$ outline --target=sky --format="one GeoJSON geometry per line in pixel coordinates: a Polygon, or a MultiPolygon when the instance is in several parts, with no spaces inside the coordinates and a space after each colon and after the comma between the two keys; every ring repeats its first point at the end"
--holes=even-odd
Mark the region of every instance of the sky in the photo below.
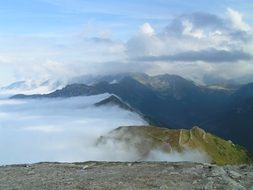
{"type": "Polygon", "coordinates": [[[238,79],[246,78],[253,81],[253,64],[252,60],[253,52],[252,30],[253,26],[253,2],[246,0],[180,0],[130,0],[126,1],[106,0],[94,0],[90,1],[80,0],[9,0],[0,2],[0,86],[19,80],[31,79],[36,80],[67,80],[76,76],[90,74],[96,75],[130,71],[135,72],[143,71],[149,74],[160,74],[165,73],[178,74],[201,82],[205,76],[213,76],[228,79],[238,79]]]}

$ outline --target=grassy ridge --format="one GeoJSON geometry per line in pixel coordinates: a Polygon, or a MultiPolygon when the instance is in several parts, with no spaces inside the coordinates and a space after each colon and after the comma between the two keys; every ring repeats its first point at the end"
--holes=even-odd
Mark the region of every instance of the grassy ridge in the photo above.
{"type": "Polygon", "coordinates": [[[252,163],[252,157],[247,150],[239,146],[234,144],[230,141],[227,141],[216,136],[206,132],[198,127],[194,127],[190,130],[182,129],[172,129],[162,128],[150,126],[142,126],[140,127],[131,126],[127,127],[121,127],[113,131],[109,135],[109,137],[121,141],[127,142],[130,146],[134,146],[140,151],[143,156],[147,155],[151,150],[159,148],[165,152],[169,152],[174,151],[181,152],[185,150],[197,150],[206,153],[210,158],[212,162],[219,165],[232,164],[247,164],[252,163]],[[132,139],[139,139],[137,141],[132,139]]]}

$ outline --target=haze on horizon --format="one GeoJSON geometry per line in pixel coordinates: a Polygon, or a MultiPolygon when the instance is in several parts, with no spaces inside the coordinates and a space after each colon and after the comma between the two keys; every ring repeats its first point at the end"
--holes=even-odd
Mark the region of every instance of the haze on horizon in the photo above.
{"type": "Polygon", "coordinates": [[[177,74],[198,81],[202,81],[203,77],[208,76],[220,77],[226,79],[243,80],[249,82],[253,82],[253,64],[252,60],[253,54],[253,18],[252,14],[253,4],[245,0],[240,1],[234,0],[214,0],[210,1],[192,0],[183,1],[167,0],[151,0],[147,2],[143,0],[122,2],[113,0],[106,1],[98,0],[88,2],[83,0],[29,0],[25,1],[14,0],[10,1],[1,1],[0,6],[0,87],[19,80],[68,80],[72,77],[89,74],[95,75],[116,73],[128,71],[133,72],[144,72],[150,74],[160,74],[164,73],[177,74]]]}

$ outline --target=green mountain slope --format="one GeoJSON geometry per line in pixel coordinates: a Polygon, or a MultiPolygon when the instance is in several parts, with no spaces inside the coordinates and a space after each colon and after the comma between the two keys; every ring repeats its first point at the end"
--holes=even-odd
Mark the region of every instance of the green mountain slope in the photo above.
{"type": "Polygon", "coordinates": [[[244,148],[234,144],[230,141],[224,140],[216,136],[206,132],[198,127],[194,127],[190,130],[182,129],[173,129],[161,128],[149,126],[142,126],[138,127],[132,126],[127,127],[120,127],[113,131],[108,134],[108,136],[102,137],[99,139],[98,143],[104,143],[108,140],[112,140],[125,143],[129,146],[134,146],[140,153],[144,157],[148,155],[150,151],[154,150],[159,149],[167,153],[174,152],[172,151],[180,152],[192,150],[196,150],[204,153],[208,155],[212,163],[215,163],[220,165],[229,164],[239,164],[252,163],[252,156],[244,148]]]}

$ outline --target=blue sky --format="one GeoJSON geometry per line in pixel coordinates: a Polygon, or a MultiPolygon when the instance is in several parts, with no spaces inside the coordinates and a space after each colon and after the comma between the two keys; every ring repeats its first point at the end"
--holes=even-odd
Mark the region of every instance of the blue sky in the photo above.
{"type": "MultiPolygon", "coordinates": [[[[230,23],[229,16],[235,25],[248,28],[253,24],[253,3],[248,0],[186,0],[182,1],[176,0],[130,0],[126,1],[106,0],[94,0],[90,1],[80,0],[9,0],[0,2],[0,85],[9,82],[30,77],[27,73],[41,71],[45,72],[53,70],[44,65],[53,65],[54,70],[56,66],[65,67],[62,65],[77,62],[80,64],[72,66],[76,68],[80,67],[84,68],[98,57],[85,58],[82,53],[89,55],[93,53],[101,56],[101,62],[115,62],[120,60],[124,62],[133,58],[128,54],[123,56],[124,52],[130,52],[128,45],[132,43],[136,39],[136,43],[142,43],[142,46],[145,50],[152,42],[141,40],[138,32],[143,25],[150,29],[150,27],[161,41],[161,34],[165,32],[165,28],[169,26],[174,27],[171,23],[177,18],[181,19],[185,15],[186,21],[190,17],[192,13],[200,13],[211,14],[230,23]],[[100,47],[101,41],[97,41],[92,43],[88,40],[93,38],[106,39],[110,42],[110,49],[104,44],[100,47]],[[87,51],[87,46],[92,47],[99,50],[99,53],[87,51]],[[25,74],[24,70],[34,69],[25,74]],[[113,58],[103,60],[103,56],[113,58]],[[115,57],[109,54],[116,54],[121,56],[115,57]],[[80,44],[82,40],[86,41],[85,44],[80,44]],[[74,50],[74,46],[79,48],[74,50]],[[108,53],[108,49],[113,50],[108,53]],[[138,39],[135,38],[139,35],[138,39]]],[[[192,37],[200,31],[202,36],[207,29],[197,28],[190,28],[192,37]]],[[[159,73],[158,69],[154,68],[149,68],[146,72],[159,73]]],[[[163,50],[160,53],[150,52],[149,55],[169,54],[163,50]]],[[[195,27],[193,22],[191,23],[183,27],[195,27]]],[[[245,32],[245,29],[235,30],[235,34],[241,31],[245,32]]],[[[230,51],[232,46],[222,48],[230,51]]],[[[245,49],[245,46],[240,49],[236,49],[237,52],[245,49]]],[[[177,72],[170,67],[170,72],[177,72]]],[[[247,30],[247,36],[252,31],[247,30]]],[[[229,32],[223,30],[224,35],[229,32]]],[[[217,28],[215,32],[221,32],[217,28]]],[[[164,44],[161,46],[166,46],[169,44],[164,44]]],[[[87,67],[86,71],[91,69],[87,67]]],[[[217,48],[213,46],[209,48],[217,48]]],[[[182,37],[177,40],[180,41],[182,37]]],[[[170,44],[171,42],[166,38],[170,44]]]]}
{"type": "Polygon", "coordinates": [[[164,27],[173,16],[184,13],[201,11],[214,13],[222,15],[227,7],[231,7],[243,12],[250,22],[252,14],[250,14],[253,9],[253,3],[251,3],[247,0],[204,0],[189,0],[185,1],[171,0],[130,0],[126,1],[106,0],[94,0],[90,1],[84,0],[28,0],[24,1],[18,0],[0,1],[0,30],[2,35],[12,35],[43,34],[55,34],[65,32],[75,32],[86,25],[91,23],[102,29],[115,31],[114,32],[115,37],[123,39],[127,38],[135,32],[139,25],[145,22],[149,22],[158,28],[160,27],[164,27]]]}

